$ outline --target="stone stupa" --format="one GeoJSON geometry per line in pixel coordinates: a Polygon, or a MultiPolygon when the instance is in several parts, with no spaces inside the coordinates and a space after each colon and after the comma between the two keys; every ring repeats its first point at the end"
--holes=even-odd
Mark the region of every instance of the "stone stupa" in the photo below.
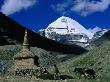
{"type": "Polygon", "coordinates": [[[28,39],[28,32],[26,29],[25,32],[24,39],[21,51],[16,54],[13,59],[14,59],[14,63],[15,62],[10,71],[14,73],[15,71],[19,69],[19,70],[26,69],[37,69],[39,66],[39,62],[38,61],[39,57],[35,55],[30,51],[30,47],[28,39]]]}

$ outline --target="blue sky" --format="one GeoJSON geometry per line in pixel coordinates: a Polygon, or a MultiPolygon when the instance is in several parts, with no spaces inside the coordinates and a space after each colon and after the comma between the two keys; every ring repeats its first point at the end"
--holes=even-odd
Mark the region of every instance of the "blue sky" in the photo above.
{"type": "Polygon", "coordinates": [[[90,28],[95,28],[96,26],[100,28],[110,28],[110,0],[0,0],[0,11],[4,13],[8,16],[16,21],[20,24],[28,28],[32,29],[36,29],[38,30],[42,28],[46,28],[50,23],[54,21],[62,15],[67,16],[75,20],[85,27],[85,28],[89,29],[90,28]]]}

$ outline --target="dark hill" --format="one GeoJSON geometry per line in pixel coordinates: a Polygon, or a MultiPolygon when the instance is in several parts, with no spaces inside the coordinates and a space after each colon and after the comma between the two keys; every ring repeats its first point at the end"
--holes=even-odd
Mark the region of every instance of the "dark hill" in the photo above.
{"type": "MultiPolygon", "coordinates": [[[[32,31],[28,29],[29,38],[30,40],[29,39],[30,43],[30,46],[34,47],[35,46],[49,51],[53,51],[66,53],[75,54],[80,54],[85,52],[88,51],[83,48],[76,45],[70,45],[62,44],[57,42],[43,37],[36,33],[35,33],[32,31]]],[[[5,37],[3,36],[6,36],[10,39],[19,43],[20,44],[22,44],[23,39],[24,35],[24,31],[26,28],[22,26],[13,20],[1,13],[0,14],[0,28],[1,30],[2,28],[2,32],[0,29],[0,33],[1,40],[4,40],[0,42],[0,45],[9,45],[9,43],[7,42],[5,37]]]]}

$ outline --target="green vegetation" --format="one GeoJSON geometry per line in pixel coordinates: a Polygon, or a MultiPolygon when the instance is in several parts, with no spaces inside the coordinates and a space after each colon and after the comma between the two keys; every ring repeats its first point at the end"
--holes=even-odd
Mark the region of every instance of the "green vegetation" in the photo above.
{"type": "MultiPolygon", "coordinates": [[[[87,53],[81,55],[70,59],[66,61],[58,63],[57,66],[58,67],[61,74],[62,75],[64,75],[69,76],[75,78],[73,79],[67,79],[67,81],[66,82],[110,82],[110,71],[109,73],[110,69],[110,41],[106,41],[106,42],[99,46],[100,47],[95,48],[87,53]],[[79,78],[79,75],[77,73],[73,72],[73,71],[75,67],[80,67],[91,68],[95,70],[96,74],[96,79],[84,79],[83,76],[80,80],[79,78]]],[[[54,70],[53,66],[49,68],[50,75],[42,75],[38,78],[42,78],[38,80],[40,81],[34,80],[32,82],[57,82],[57,81],[60,82],[65,82],[64,80],[58,80],[60,81],[56,80],[56,81],[52,79],[53,77],[52,75],[54,74],[54,70]],[[45,80],[42,80],[43,79],[45,80]]],[[[41,55],[39,54],[43,53],[49,54],[51,52],[47,52],[43,50],[36,48],[31,48],[32,52],[36,53],[34,54],[37,55],[41,55]]],[[[10,58],[12,55],[14,54],[10,54],[10,58]]],[[[24,82],[24,81],[21,80],[21,82],[24,82]]],[[[31,81],[26,81],[26,82],[30,82],[31,81]]],[[[11,53],[13,53],[12,51],[11,53]]],[[[9,53],[8,54],[9,56],[9,53]]]]}
{"type": "MultiPolygon", "coordinates": [[[[91,68],[95,70],[96,72],[97,77],[96,78],[95,80],[88,80],[91,82],[98,82],[96,81],[103,82],[109,82],[110,80],[110,71],[109,73],[110,69],[110,41],[107,41],[107,42],[96,48],[89,52],[79,56],[80,57],[74,58],[73,58],[65,62],[58,64],[59,69],[62,74],[64,74],[72,76],[77,79],[79,76],[75,73],[73,71],[75,67],[82,67],[91,68]]],[[[51,72],[54,72],[52,71],[54,70],[50,69],[51,72]]],[[[86,80],[83,81],[83,80],[80,82],[85,82],[86,80]]]]}
{"type": "Polygon", "coordinates": [[[8,60],[12,59],[15,54],[17,54],[18,51],[20,51],[20,46],[11,45],[7,45],[5,46],[0,46],[0,60],[8,60]]]}

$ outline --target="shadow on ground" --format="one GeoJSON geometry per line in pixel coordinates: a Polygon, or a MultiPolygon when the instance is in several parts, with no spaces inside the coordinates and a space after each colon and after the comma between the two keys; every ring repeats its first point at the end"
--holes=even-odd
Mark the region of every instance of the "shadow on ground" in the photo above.
{"type": "MultiPolygon", "coordinates": [[[[42,74],[38,77],[41,79],[46,80],[55,80],[54,75],[55,74],[42,74]]],[[[57,77],[60,79],[58,80],[62,79],[60,80],[71,79],[75,79],[71,76],[65,75],[61,75],[57,77]]]]}

